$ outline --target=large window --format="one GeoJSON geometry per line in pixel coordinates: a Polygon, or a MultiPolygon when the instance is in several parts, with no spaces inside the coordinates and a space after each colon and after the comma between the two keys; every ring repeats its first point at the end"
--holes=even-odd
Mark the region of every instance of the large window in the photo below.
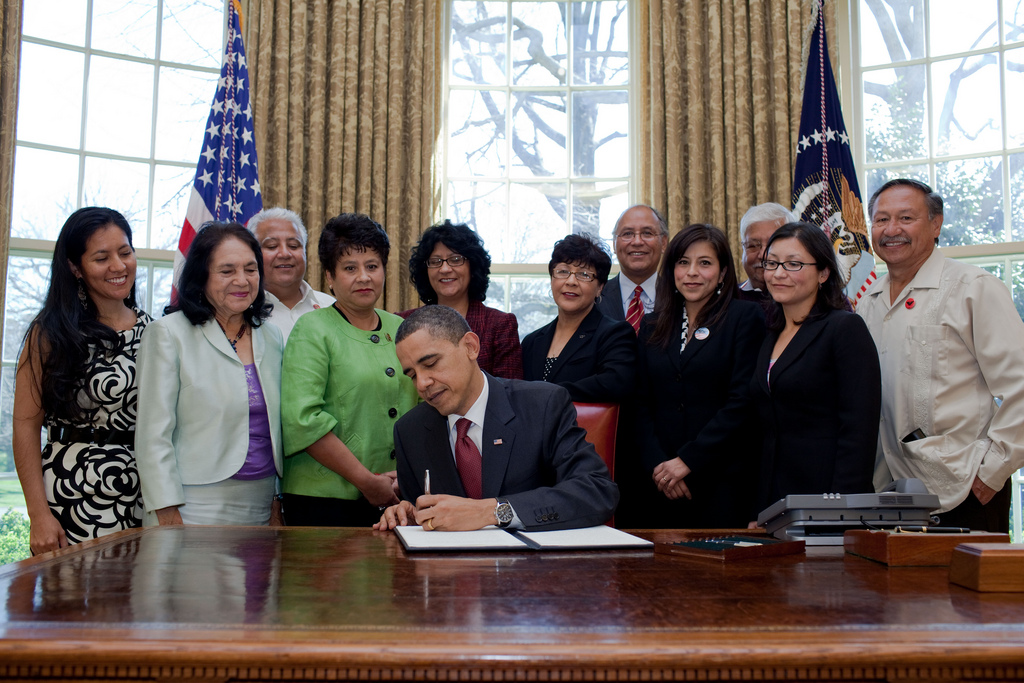
{"type": "Polygon", "coordinates": [[[182,224],[225,44],[224,0],[53,0],[49,2],[24,2],[24,11],[10,255],[4,309],[4,334],[0,372],[0,511],[22,505],[11,452],[13,383],[17,356],[28,324],[41,307],[48,285],[53,243],[66,217],[80,206],[101,205],[121,210],[132,226],[139,259],[137,286],[139,305],[158,316],[169,298],[173,253],[182,224]]]}
{"type": "Polygon", "coordinates": [[[516,313],[523,335],[555,316],[545,267],[555,241],[569,233],[586,232],[609,239],[615,220],[628,203],[630,168],[629,119],[629,3],[625,0],[578,2],[558,0],[488,1],[453,0],[450,5],[450,37],[447,75],[447,127],[444,154],[446,216],[471,225],[482,235],[494,263],[488,304],[516,313]]]}
{"type": "Polygon", "coordinates": [[[856,7],[859,30],[857,83],[861,93],[862,165],[868,195],[887,179],[901,174],[929,182],[946,200],[945,221],[940,239],[941,246],[974,246],[982,248],[959,253],[1001,252],[986,246],[1016,242],[1024,250],[1024,124],[1018,112],[1024,102],[1024,3],[1020,0],[976,0],[969,3],[947,0],[909,2],[902,0],[860,0],[856,7]]]}
{"type": "MultiPolygon", "coordinates": [[[[1024,119],[1019,113],[1024,102],[1024,0],[849,0],[854,40],[852,46],[855,135],[862,143],[857,152],[865,199],[890,177],[905,176],[924,180],[945,198],[945,218],[939,241],[948,255],[979,265],[1002,279],[1012,292],[1018,310],[1024,318],[1024,119]]],[[[1021,496],[1024,480],[1019,472],[1014,478],[1013,532],[1018,543],[1023,537],[1021,496]]]]}

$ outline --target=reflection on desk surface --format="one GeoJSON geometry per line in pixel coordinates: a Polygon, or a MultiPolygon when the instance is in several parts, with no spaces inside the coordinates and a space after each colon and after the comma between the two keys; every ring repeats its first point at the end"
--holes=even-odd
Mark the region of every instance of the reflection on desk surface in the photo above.
{"type": "MultiPolygon", "coordinates": [[[[894,628],[936,629],[945,624],[984,629],[999,624],[1024,630],[1024,594],[982,595],[948,583],[946,568],[888,568],[832,548],[803,555],[727,563],[626,551],[537,553],[527,552],[407,557],[393,534],[360,529],[167,527],[126,532],[64,551],[0,568],[0,636],[46,625],[163,629],[240,627],[329,631],[452,630],[503,633],[681,631],[863,630],[894,628]]],[[[640,534],[657,541],[677,540],[669,530],[640,534]]]]}

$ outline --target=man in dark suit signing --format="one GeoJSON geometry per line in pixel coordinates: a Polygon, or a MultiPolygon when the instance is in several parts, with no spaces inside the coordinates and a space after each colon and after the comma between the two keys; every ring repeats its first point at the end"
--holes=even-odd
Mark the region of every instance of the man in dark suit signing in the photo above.
{"type": "Polygon", "coordinates": [[[459,313],[443,305],[422,307],[410,315],[396,333],[396,351],[404,373],[414,381],[423,402],[397,421],[394,434],[401,503],[386,509],[375,529],[384,530],[416,522],[427,530],[470,530],[492,525],[536,531],[594,526],[609,520],[618,502],[618,490],[592,445],[585,440],[585,431],[576,425],[576,413],[566,389],[547,383],[500,379],[489,376],[478,368],[479,340],[459,313]],[[431,472],[429,494],[425,489],[425,471],[431,472]]]}

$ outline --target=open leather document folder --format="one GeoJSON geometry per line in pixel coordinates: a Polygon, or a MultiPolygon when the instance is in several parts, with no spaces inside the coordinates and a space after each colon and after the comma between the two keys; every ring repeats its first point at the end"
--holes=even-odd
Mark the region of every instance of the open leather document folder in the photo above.
{"type": "Polygon", "coordinates": [[[507,530],[493,527],[472,531],[427,531],[418,526],[399,526],[394,529],[407,552],[427,552],[452,551],[461,552],[499,550],[593,550],[598,549],[653,548],[652,542],[604,525],[577,529],[535,532],[507,530]]]}

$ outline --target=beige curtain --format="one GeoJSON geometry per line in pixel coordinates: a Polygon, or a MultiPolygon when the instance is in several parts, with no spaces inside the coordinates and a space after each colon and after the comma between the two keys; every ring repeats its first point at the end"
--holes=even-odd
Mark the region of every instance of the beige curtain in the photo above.
{"type": "Polygon", "coordinates": [[[300,213],[309,229],[308,280],[315,286],[324,287],[315,250],[325,220],[342,212],[361,211],[382,223],[392,240],[384,300],[378,305],[392,311],[413,307],[419,300],[408,281],[408,257],[422,230],[431,223],[440,196],[433,155],[441,121],[444,0],[251,0],[243,5],[243,28],[250,73],[261,186],[266,206],[284,206],[300,213]]]}
{"type": "MultiPolygon", "coordinates": [[[[0,15],[0,306],[4,300],[10,234],[11,228],[16,116],[17,112],[22,7],[20,0],[5,0],[0,15]]],[[[0,316],[0,339],[3,338],[2,314],[0,316]]]]}
{"type": "MultiPolygon", "coordinates": [[[[741,216],[752,205],[771,200],[790,206],[803,86],[804,48],[815,3],[808,0],[637,0],[639,74],[643,77],[639,89],[641,122],[639,184],[641,200],[664,210],[673,233],[692,222],[709,222],[726,230],[736,254],[740,253],[738,229],[741,216]]],[[[825,2],[825,19],[833,71],[838,65],[836,10],[833,2],[825,2]]]]}

